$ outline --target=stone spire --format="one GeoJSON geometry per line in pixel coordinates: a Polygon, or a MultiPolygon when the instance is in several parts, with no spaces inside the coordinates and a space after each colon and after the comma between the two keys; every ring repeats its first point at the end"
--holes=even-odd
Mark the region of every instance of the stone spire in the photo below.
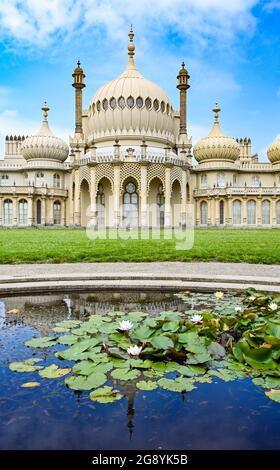
{"type": "Polygon", "coordinates": [[[85,75],[82,68],[80,66],[80,61],[78,58],[77,65],[77,66],[74,71],[72,75],[72,76],[74,80],[72,84],[72,85],[75,89],[75,134],[83,134],[82,123],[82,90],[85,86],[84,81],[85,75]]]}
{"type": "Polygon", "coordinates": [[[185,64],[183,61],[182,66],[182,68],[181,68],[177,77],[178,81],[177,87],[180,91],[180,129],[179,134],[187,134],[187,96],[186,92],[190,85],[188,84],[188,80],[190,77],[187,70],[185,68],[185,64]]]}
{"type": "Polygon", "coordinates": [[[128,63],[128,67],[135,68],[134,58],[135,52],[135,46],[133,42],[134,36],[132,25],[131,24],[130,30],[128,34],[129,40],[130,41],[128,45],[128,58],[129,56],[128,63]]]}

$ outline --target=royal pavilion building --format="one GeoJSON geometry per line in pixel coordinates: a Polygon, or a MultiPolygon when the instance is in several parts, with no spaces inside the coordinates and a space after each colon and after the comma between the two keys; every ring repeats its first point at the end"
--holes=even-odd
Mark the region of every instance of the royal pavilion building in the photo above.
{"type": "Polygon", "coordinates": [[[250,138],[232,138],[224,134],[219,123],[219,105],[214,105],[214,124],[208,135],[193,145],[187,126],[187,91],[189,87],[189,75],[183,63],[178,75],[179,112],[175,110],[169,98],[160,86],[144,78],[136,67],[134,60],[134,33],[129,31],[128,64],[121,75],[98,89],[88,107],[83,111],[82,95],[85,84],[85,75],[79,61],[73,73],[73,86],[75,90],[75,131],[68,145],[51,131],[48,121],[48,103],[43,104],[43,122],[40,130],[32,136],[6,136],[4,159],[0,159],[0,227],[48,226],[85,227],[143,227],[182,227],[194,224],[199,227],[280,227],[280,139],[273,142],[266,153],[270,162],[260,163],[256,154],[252,154],[250,138]]]}

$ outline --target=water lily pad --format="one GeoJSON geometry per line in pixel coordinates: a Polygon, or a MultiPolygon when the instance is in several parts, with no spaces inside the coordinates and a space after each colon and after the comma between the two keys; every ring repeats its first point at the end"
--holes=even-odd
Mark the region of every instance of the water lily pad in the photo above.
{"type": "Polygon", "coordinates": [[[226,353],[225,348],[218,343],[216,342],[212,342],[207,348],[208,351],[211,355],[212,356],[217,359],[224,357],[226,353]]]}
{"type": "Polygon", "coordinates": [[[57,341],[60,344],[68,345],[72,345],[76,343],[78,341],[78,337],[74,335],[70,334],[72,335],[64,335],[59,337],[57,341]]]}
{"type": "Polygon", "coordinates": [[[108,403],[112,403],[119,400],[123,398],[123,396],[119,391],[108,386],[103,386],[105,387],[99,388],[97,389],[92,392],[91,392],[89,396],[92,401],[96,401],[96,402],[105,404],[108,403]]]}
{"type": "Polygon", "coordinates": [[[101,373],[97,374],[95,372],[88,376],[77,375],[75,376],[68,377],[65,379],[65,383],[69,386],[68,387],[74,390],[89,390],[102,386],[106,381],[107,380],[106,375],[101,373]]]}
{"type": "Polygon", "coordinates": [[[26,342],[25,341],[25,345],[29,347],[40,348],[50,347],[57,343],[56,338],[52,337],[37,337],[39,338],[34,338],[26,342]]]}
{"type": "Polygon", "coordinates": [[[156,336],[151,339],[150,342],[154,348],[166,350],[170,348],[173,348],[174,344],[172,340],[168,337],[163,335],[156,336]]]}
{"type": "Polygon", "coordinates": [[[135,369],[130,370],[128,369],[116,369],[111,372],[111,376],[116,379],[121,380],[133,380],[137,378],[140,374],[140,371],[135,369]]]}
{"type": "Polygon", "coordinates": [[[195,388],[192,382],[187,379],[183,377],[180,378],[174,379],[172,379],[162,378],[157,381],[159,382],[157,382],[160,387],[170,391],[178,392],[189,391],[193,390],[195,388]]]}
{"type": "Polygon", "coordinates": [[[20,362],[13,362],[9,364],[9,369],[14,372],[33,372],[37,370],[43,369],[43,366],[33,365],[35,364],[40,361],[41,361],[41,359],[33,358],[20,362]]]}
{"type": "Polygon", "coordinates": [[[266,392],[265,391],[265,395],[271,399],[272,400],[278,403],[280,403],[280,390],[271,389],[270,391],[266,392]]]}
{"type": "Polygon", "coordinates": [[[40,386],[40,383],[38,382],[28,382],[24,383],[20,386],[23,388],[34,388],[40,386]]]}
{"type": "Polygon", "coordinates": [[[184,376],[191,377],[195,377],[204,373],[205,373],[205,369],[201,367],[193,366],[181,366],[179,365],[177,369],[178,372],[184,376]]]}
{"type": "Polygon", "coordinates": [[[156,382],[150,381],[140,381],[136,383],[136,387],[141,390],[150,391],[154,390],[158,388],[158,384],[156,382]]]}
{"type": "Polygon", "coordinates": [[[280,388],[280,377],[276,377],[268,376],[266,377],[261,377],[253,379],[253,383],[256,385],[266,388],[280,388]]]}
{"type": "Polygon", "coordinates": [[[198,354],[188,355],[187,360],[187,364],[203,364],[211,360],[211,355],[210,357],[209,353],[201,353],[203,354],[198,354]]]}
{"type": "Polygon", "coordinates": [[[155,329],[149,327],[144,325],[145,326],[141,326],[132,331],[131,336],[132,337],[135,339],[142,341],[147,341],[151,335],[155,332],[155,329]]]}
{"type": "Polygon", "coordinates": [[[66,327],[56,327],[58,326],[52,328],[53,331],[58,333],[62,333],[70,331],[70,328],[66,327]]]}
{"type": "Polygon", "coordinates": [[[169,321],[165,323],[164,323],[162,327],[162,330],[165,331],[176,332],[179,328],[180,326],[179,321],[169,321]]]}
{"type": "Polygon", "coordinates": [[[71,368],[60,368],[55,364],[53,364],[39,371],[39,375],[44,378],[54,379],[55,378],[59,378],[63,376],[68,374],[71,370],[71,368]]]}
{"type": "Polygon", "coordinates": [[[66,328],[70,329],[74,328],[78,326],[83,322],[79,320],[65,320],[57,323],[56,322],[56,327],[66,328]]]}

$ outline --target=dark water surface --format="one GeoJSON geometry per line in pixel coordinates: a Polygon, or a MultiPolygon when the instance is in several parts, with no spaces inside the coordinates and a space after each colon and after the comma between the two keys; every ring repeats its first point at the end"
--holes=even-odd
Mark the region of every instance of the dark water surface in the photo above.
{"type": "MultiPolygon", "coordinates": [[[[97,404],[88,399],[89,392],[75,392],[66,387],[63,378],[54,380],[39,378],[37,373],[14,373],[9,370],[8,365],[12,360],[22,360],[32,355],[32,350],[24,346],[24,342],[37,334],[48,335],[56,322],[69,318],[84,319],[91,314],[98,313],[103,314],[112,310],[133,311],[146,311],[152,315],[164,310],[183,311],[190,308],[200,309],[214,302],[213,296],[206,294],[194,294],[188,306],[172,294],[152,293],[103,293],[23,297],[0,299],[0,449],[90,449],[94,450],[121,449],[280,449],[280,405],[271,401],[249,379],[223,382],[213,377],[213,384],[198,384],[194,391],[182,394],[159,389],[152,392],[138,391],[132,382],[121,390],[127,397],[112,404],[97,404]],[[27,381],[39,381],[42,386],[31,389],[20,387],[27,381]],[[19,309],[19,313],[6,313],[14,309],[19,309]]],[[[36,357],[43,357],[47,365],[57,361],[51,349],[36,351],[36,357]]]]}

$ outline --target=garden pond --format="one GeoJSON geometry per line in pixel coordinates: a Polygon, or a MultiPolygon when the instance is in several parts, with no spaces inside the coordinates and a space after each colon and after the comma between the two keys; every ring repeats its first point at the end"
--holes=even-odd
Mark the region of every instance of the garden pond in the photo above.
{"type": "Polygon", "coordinates": [[[243,293],[147,292],[98,292],[0,298],[0,449],[89,449],[93,450],[122,449],[280,449],[280,297],[256,292],[252,289],[243,293]]]}

